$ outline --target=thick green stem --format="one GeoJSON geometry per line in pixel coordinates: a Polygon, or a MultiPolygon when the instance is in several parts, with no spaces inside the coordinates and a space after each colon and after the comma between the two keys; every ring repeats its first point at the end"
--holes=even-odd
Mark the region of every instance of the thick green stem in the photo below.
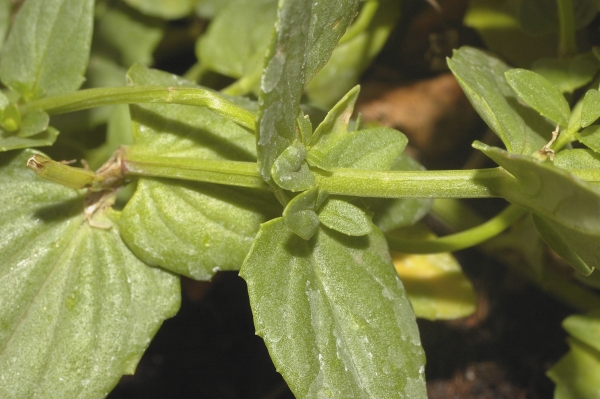
{"type": "Polygon", "coordinates": [[[20,110],[22,115],[35,110],[42,110],[51,115],[71,112],[101,106],[117,104],[148,103],[168,103],[206,107],[216,113],[229,119],[252,132],[255,130],[255,114],[240,107],[213,91],[199,88],[148,86],[137,86],[135,87],[118,87],[89,89],[58,96],[44,98],[33,102],[21,105],[20,110]]]}
{"type": "Polygon", "coordinates": [[[314,170],[318,185],[331,194],[353,196],[391,198],[486,198],[498,196],[488,187],[492,187],[491,182],[500,179],[512,179],[513,177],[504,170],[500,168],[469,170],[435,171],[388,171],[386,172],[339,168],[330,173],[314,170]]]}
{"type": "Polygon", "coordinates": [[[509,205],[506,209],[496,216],[488,221],[470,229],[443,237],[423,240],[409,240],[389,234],[386,237],[391,250],[401,252],[415,254],[421,254],[445,252],[453,252],[477,245],[499,234],[524,215],[528,211],[513,205],[509,205]]]}
{"type": "Polygon", "coordinates": [[[564,57],[577,54],[575,20],[572,0],[557,0],[558,15],[559,21],[559,57],[564,57]]]}

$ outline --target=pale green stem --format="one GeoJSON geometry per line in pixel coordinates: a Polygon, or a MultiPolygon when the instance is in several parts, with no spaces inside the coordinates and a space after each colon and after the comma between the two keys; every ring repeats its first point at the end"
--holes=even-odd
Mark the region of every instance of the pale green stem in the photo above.
{"type": "Polygon", "coordinates": [[[242,108],[213,91],[199,88],[150,86],[136,86],[134,87],[118,87],[86,89],[67,94],[45,98],[21,105],[20,110],[22,115],[35,110],[42,110],[51,115],[71,112],[91,108],[108,105],[130,103],[163,103],[187,105],[205,107],[218,114],[225,117],[252,132],[255,130],[255,114],[242,108]]]}
{"type": "Polygon", "coordinates": [[[490,220],[477,226],[461,232],[442,237],[422,240],[410,240],[396,236],[392,234],[386,234],[386,238],[391,250],[401,252],[415,254],[423,254],[445,252],[453,252],[474,246],[488,240],[504,231],[528,211],[510,204],[507,208],[490,220]]]}
{"type": "Polygon", "coordinates": [[[378,9],[379,5],[379,1],[375,0],[365,2],[358,16],[350,27],[348,27],[345,33],[339,41],[338,46],[351,40],[367,29],[371,22],[378,9]]]}
{"type": "Polygon", "coordinates": [[[191,158],[178,158],[151,156],[144,155],[142,159],[133,159],[127,156],[123,159],[123,170],[125,175],[135,175],[159,177],[197,181],[271,190],[271,188],[262,178],[259,172],[257,164],[253,162],[246,162],[215,160],[206,160],[191,158]]]}
{"type": "Polygon", "coordinates": [[[208,70],[205,66],[205,65],[199,62],[196,62],[193,66],[184,73],[183,77],[188,80],[195,83],[199,82],[200,80],[208,70]]]}
{"type": "Polygon", "coordinates": [[[575,20],[572,0],[557,0],[558,15],[559,21],[559,57],[564,57],[577,54],[575,20]]]}
{"type": "Polygon", "coordinates": [[[262,69],[258,67],[258,69],[242,77],[230,85],[220,91],[224,94],[232,96],[240,96],[245,95],[251,91],[260,81],[262,74],[262,69]]]}

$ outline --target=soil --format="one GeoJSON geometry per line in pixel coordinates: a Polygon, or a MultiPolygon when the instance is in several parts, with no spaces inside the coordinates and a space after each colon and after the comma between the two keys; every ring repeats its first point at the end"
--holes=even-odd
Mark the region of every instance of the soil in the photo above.
{"type": "MultiPolygon", "coordinates": [[[[426,376],[429,398],[469,398],[551,398],[555,386],[544,374],[568,349],[560,323],[572,310],[524,282],[501,264],[472,249],[456,254],[466,274],[473,282],[479,297],[478,310],[472,317],[448,322],[418,320],[422,341],[427,357],[426,376]]],[[[142,359],[134,376],[125,376],[108,398],[113,399],[153,398],[270,399],[292,399],[293,395],[272,364],[262,339],[255,335],[245,283],[235,272],[219,273],[211,283],[183,279],[183,304],[177,316],[165,322],[142,359]]],[[[480,159],[472,153],[470,143],[485,136],[486,128],[469,104],[452,75],[445,71],[442,61],[452,48],[464,44],[481,45],[475,33],[462,27],[461,23],[466,5],[466,0],[439,1],[445,13],[443,18],[424,2],[405,13],[412,18],[401,24],[375,64],[364,74],[362,93],[357,107],[364,117],[401,130],[409,137],[410,153],[431,169],[463,168],[467,163],[483,167],[480,159]]],[[[497,212],[497,201],[476,203],[484,214],[497,212]]]]}

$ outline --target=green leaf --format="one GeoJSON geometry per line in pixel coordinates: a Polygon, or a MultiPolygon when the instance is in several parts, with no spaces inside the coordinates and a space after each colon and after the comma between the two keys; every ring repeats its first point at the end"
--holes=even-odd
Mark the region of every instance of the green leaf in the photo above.
{"type": "Polygon", "coordinates": [[[7,398],[41,397],[48,398],[103,398],[118,382],[122,374],[132,374],[146,347],[164,319],[173,316],[179,307],[180,297],[178,279],[170,273],[145,265],[129,251],[114,228],[107,230],[90,227],[83,215],[83,198],[81,192],[42,180],[24,166],[33,151],[0,154],[0,184],[3,205],[0,209],[0,323],[0,366],[3,376],[0,380],[0,396],[7,398]]]}
{"type": "Polygon", "coordinates": [[[166,19],[176,19],[184,17],[190,14],[193,9],[195,1],[193,0],[125,0],[126,3],[142,12],[143,13],[152,16],[160,17],[166,19]]]}
{"type": "Polygon", "coordinates": [[[362,236],[368,234],[374,229],[369,216],[364,211],[348,202],[340,199],[328,198],[318,212],[319,221],[324,225],[343,234],[350,236],[362,236]]]}
{"type": "Polygon", "coordinates": [[[122,2],[113,2],[109,3],[100,3],[96,10],[96,22],[93,43],[94,53],[115,61],[123,66],[128,67],[137,62],[147,65],[153,64],[153,53],[163,36],[165,25],[163,21],[159,19],[143,15],[128,7],[122,2]]]}
{"type": "Polygon", "coordinates": [[[573,337],[599,351],[600,351],[600,313],[596,312],[583,315],[572,315],[565,319],[562,324],[563,328],[573,337]]]}
{"type": "Polygon", "coordinates": [[[517,15],[517,9],[521,0],[506,0],[502,1],[492,0],[471,0],[464,19],[464,25],[477,30],[484,42],[486,47],[514,66],[529,67],[533,61],[543,57],[555,57],[558,44],[557,35],[532,36],[528,34],[521,28],[517,15]]]}
{"type": "Polygon", "coordinates": [[[576,270],[583,275],[590,275],[595,268],[600,268],[600,254],[598,251],[598,243],[599,237],[585,234],[573,229],[568,228],[547,218],[544,218],[532,215],[536,227],[542,238],[552,249],[572,266],[576,270]]]}
{"type": "Polygon", "coordinates": [[[317,202],[319,195],[319,191],[317,187],[313,187],[297,196],[290,201],[283,212],[283,219],[289,229],[305,240],[309,240],[317,231],[319,224],[319,218],[315,210],[317,207],[317,202]]]}
{"type": "Polygon", "coordinates": [[[305,87],[311,79],[323,66],[329,58],[335,46],[355,15],[359,0],[343,0],[335,2],[310,2],[303,0],[280,0],[275,33],[267,52],[259,97],[259,108],[257,126],[258,135],[256,144],[261,175],[265,181],[271,182],[271,171],[273,164],[282,152],[300,138],[296,126],[296,119],[299,115],[299,105],[305,87]]]}
{"type": "Polygon", "coordinates": [[[288,229],[282,219],[276,219],[262,225],[240,274],[246,280],[257,333],[263,337],[277,369],[283,376],[297,398],[331,397],[336,398],[426,398],[424,375],[424,357],[413,313],[401,283],[393,269],[384,236],[377,230],[363,237],[349,237],[321,228],[310,241],[303,240],[288,229]]]}
{"type": "Polygon", "coordinates": [[[555,166],[565,169],[596,169],[600,168],[600,155],[590,150],[584,149],[573,149],[571,150],[563,150],[556,154],[553,162],[555,166]]]}
{"type": "Polygon", "coordinates": [[[48,114],[42,111],[34,111],[27,114],[23,117],[22,122],[21,128],[18,133],[19,137],[30,137],[45,131],[49,127],[49,123],[50,119],[48,114]]]}
{"type": "Polygon", "coordinates": [[[557,87],[541,75],[531,71],[523,69],[513,69],[504,73],[507,81],[519,96],[519,97],[542,115],[559,125],[566,127],[570,116],[570,108],[565,98],[557,87]]]}
{"type": "MultiPolygon", "coordinates": [[[[272,195],[268,196],[257,191],[207,184],[191,183],[174,180],[142,179],[138,183],[137,191],[123,210],[120,226],[122,236],[135,254],[146,262],[198,279],[208,279],[218,270],[238,270],[261,223],[281,210],[272,195]]],[[[178,105],[147,104],[130,106],[134,125],[134,144],[128,148],[128,158],[143,160],[156,155],[178,159],[213,159],[254,160],[254,137],[234,123],[203,108],[178,105]]],[[[156,85],[171,86],[192,84],[165,72],[148,69],[138,64],[130,69],[128,79],[133,85],[156,85]]]]}
{"type": "Polygon", "coordinates": [[[232,0],[221,10],[210,24],[205,34],[200,37],[196,44],[196,54],[203,66],[230,77],[239,78],[247,73],[251,73],[258,69],[262,68],[265,53],[271,38],[277,14],[277,0],[232,0]]]}
{"type": "Polygon", "coordinates": [[[35,147],[46,146],[50,146],[55,142],[59,132],[55,129],[49,126],[48,129],[38,134],[28,137],[21,137],[13,132],[7,132],[1,129],[0,130],[0,152],[18,149],[35,147]]]}
{"type": "Polygon", "coordinates": [[[586,92],[583,102],[583,105],[581,119],[581,126],[586,127],[590,125],[596,121],[600,116],[600,91],[595,89],[591,89],[586,92]]]}
{"type": "Polygon", "coordinates": [[[416,316],[430,320],[451,319],[466,317],[473,314],[477,308],[477,298],[471,283],[465,276],[457,260],[449,253],[421,255],[401,254],[392,254],[392,258],[396,271],[404,285],[416,316]]]}
{"type": "Polygon", "coordinates": [[[120,226],[120,230],[124,240],[134,253],[145,262],[151,265],[160,266],[176,273],[185,275],[197,280],[209,280],[217,270],[239,270],[257,232],[261,224],[274,215],[278,209],[272,198],[253,190],[217,185],[169,180],[140,179],[134,195],[129,201],[123,210],[120,226]]]}
{"type": "Polygon", "coordinates": [[[600,352],[575,339],[569,339],[568,342],[571,349],[563,358],[546,373],[557,385],[554,394],[554,399],[574,399],[597,398],[600,391],[600,379],[597,378],[600,373],[600,352]]]}
{"type": "Polygon", "coordinates": [[[588,147],[596,152],[600,152],[600,125],[592,125],[587,127],[581,131],[577,133],[577,139],[588,147]]]}
{"type": "Polygon", "coordinates": [[[18,92],[28,101],[36,98],[61,94],[76,90],[84,80],[83,76],[88,62],[93,24],[94,0],[28,0],[22,6],[15,20],[2,54],[0,65],[0,78],[5,85],[18,92]]]}
{"type": "MultiPolygon", "coordinates": [[[[414,225],[426,215],[432,207],[433,199],[407,198],[394,199],[376,198],[363,198],[362,202],[366,204],[365,208],[373,214],[372,222],[384,232],[388,232],[397,228],[414,225]]],[[[402,154],[391,166],[390,170],[425,170],[425,168],[412,158],[406,154],[402,154]]]]}
{"type": "Polygon", "coordinates": [[[317,146],[309,151],[307,159],[310,163],[325,170],[331,170],[335,168],[353,168],[365,170],[389,170],[396,159],[400,156],[408,141],[405,135],[392,128],[381,127],[356,131],[344,134],[331,141],[327,147],[317,146]]]}
{"type": "MultiPolygon", "coordinates": [[[[307,93],[311,102],[327,109],[333,105],[348,91],[357,84],[361,75],[381,50],[399,19],[401,8],[397,0],[378,0],[377,11],[366,28],[351,39],[340,44],[333,52],[329,61],[319,72],[307,86],[307,93]]],[[[363,8],[365,7],[367,2],[363,2],[363,8]]]]}
{"type": "Polygon", "coordinates": [[[600,213],[596,210],[600,209],[600,190],[589,184],[578,179],[566,171],[532,157],[512,154],[495,147],[491,147],[479,142],[474,142],[473,147],[480,150],[514,176],[491,183],[487,183],[494,192],[511,202],[527,209],[539,216],[543,216],[581,233],[600,236],[600,213]]]}
{"type": "Polygon", "coordinates": [[[542,58],[534,61],[531,67],[532,70],[547,79],[560,89],[561,92],[571,93],[575,90],[589,83],[594,77],[600,68],[600,61],[590,52],[586,52],[570,58],[542,58]]]}
{"type": "Polygon", "coordinates": [[[503,74],[510,68],[498,59],[480,50],[468,47],[462,47],[454,52],[453,57],[448,60],[448,64],[471,103],[490,128],[498,135],[510,153],[521,154],[531,154],[538,150],[547,143],[554,128],[534,110],[520,103],[517,96],[508,83],[503,74]]]}
{"type": "Polygon", "coordinates": [[[338,139],[346,135],[348,131],[348,125],[353,112],[354,106],[360,92],[360,86],[355,86],[339,100],[336,104],[327,114],[325,118],[314,131],[310,143],[311,149],[327,148],[338,139]]]}
{"type": "MultiPolygon", "coordinates": [[[[558,12],[557,4],[555,0],[521,0],[519,5],[518,14],[521,28],[525,31],[532,35],[538,35],[555,32],[559,31],[558,12]]],[[[569,5],[572,4],[576,29],[582,29],[590,23],[598,11],[598,6],[596,0],[572,0],[569,5]]]]}
{"type": "Polygon", "coordinates": [[[296,141],[282,152],[280,156],[274,162],[272,168],[271,175],[275,183],[280,187],[294,192],[306,190],[315,184],[315,179],[305,160],[306,156],[306,147],[301,143],[296,141]]]}

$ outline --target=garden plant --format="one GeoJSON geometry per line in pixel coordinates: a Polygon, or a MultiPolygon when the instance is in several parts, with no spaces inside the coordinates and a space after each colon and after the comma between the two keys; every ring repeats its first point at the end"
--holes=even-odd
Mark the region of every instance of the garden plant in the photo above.
{"type": "MultiPolygon", "coordinates": [[[[526,275],[578,311],[564,321],[571,349],[547,374],[556,383],[555,398],[599,398],[600,389],[600,280],[596,269],[600,264],[600,51],[587,28],[600,10],[597,0],[472,1],[465,23],[479,31],[488,49],[463,46],[455,49],[447,64],[476,111],[499,139],[496,146],[477,141],[472,145],[498,166],[464,170],[426,170],[404,152],[408,139],[400,131],[365,121],[353,112],[360,90],[357,81],[378,53],[401,16],[401,0],[196,0],[26,0],[22,2],[0,0],[0,194],[0,398],[102,398],[109,394],[123,374],[131,374],[163,321],[175,315],[180,305],[180,276],[209,281],[218,271],[236,271],[246,281],[257,335],[262,336],[275,366],[297,398],[426,398],[425,363],[416,318],[459,318],[475,311],[473,288],[449,253],[483,243],[510,228],[534,227],[546,244],[574,268],[570,274],[523,266],[526,275]],[[420,220],[434,208],[434,199],[488,198],[501,197],[509,203],[499,214],[476,226],[438,238],[420,220]],[[197,62],[182,77],[150,67],[167,22],[193,15],[207,22],[196,41],[197,62]],[[419,270],[408,271],[405,260],[418,254],[438,254],[420,267],[450,277],[457,305],[431,304],[405,289],[401,279],[419,278],[419,270]],[[510,27],[499,34],[490,21],[501,21],[510,27]],[[79,166],[69,162],[74,153],[84,161],[79,166]],[[544,45],[521,51],[543,37],[544,45]]],[[[441,288],[423,279],[422,290],[441,288]]],[[[447,217],[460,215],[446,206],[447,217]]]]}

